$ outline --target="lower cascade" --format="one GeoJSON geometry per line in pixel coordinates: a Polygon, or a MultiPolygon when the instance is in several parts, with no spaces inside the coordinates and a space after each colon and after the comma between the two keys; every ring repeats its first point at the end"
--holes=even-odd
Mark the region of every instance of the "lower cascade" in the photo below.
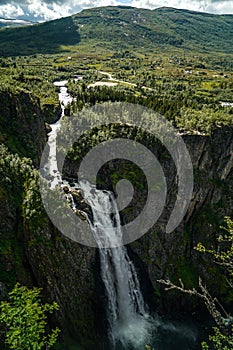
{"type": "Polygon", "coordinates": [[[102,279],[105,287],[108,302],[107,309],[107,315],[109,326],[109,337],[112,344],[113,348],[117,349],[121,348],[126,349],[142,349],[149,340],[152,327],[152,320],[147,311],[147,307],[144,301],[136,271],[134,266],[128,255],[126,248],[121,243],[123,234],[116,202],[113,193],[107,191],[97,190],[96,187],[85,181],[81,181],[79,185],[83,192],[84,197],[92,209],[93,218],[89,220],[94,236],[99,247],[102,279]],[[107,245],[114,248],[102,248],[107,245]]]}

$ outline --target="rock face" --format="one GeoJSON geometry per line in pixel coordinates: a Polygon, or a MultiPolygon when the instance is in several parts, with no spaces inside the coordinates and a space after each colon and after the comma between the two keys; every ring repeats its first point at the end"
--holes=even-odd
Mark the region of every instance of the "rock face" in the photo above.
{"type": "MultiPolygon", "coordinates": [[[[138,241],[131,244],[134,250],[147,267],[155,291],[161,296],[162,307],[170,312],[182,309],[188,310],[193,307],[194,299],[177,294],[174,299],[174,294],[166,292],[156,281],[161,278],[169,278],[176,281],[181,278],[187,287],[191,288],[197,285],[198,276],[201,276],[213,294],[227,299],[228,287],[217,266],[209,262],[206,256],[198,252],[194,248],[198,242],[203,242],[207,247],[216,246],[216,238],[219,231],[219,225],[223,223],[224,216],[232,215],[233,201],[233,130],[229,128],[216,130],[211,137],[188,135],[183,137],[191,156],[194,172],[194,187],[193,196],[186,215],[182,222],[174,232],[166,234],[164,228],[169,216],[169,208],[164,211],[159,221],[152,230],[138,241]]],[[[167,196],[174,197],[173,189],[177,178],[170,160],[161,163],[165,169],[170,190],[167,196]]]]}
{"type": "MultiPolygon", "coordinates": [[[[100,328],[104,329],[103,324],[101,326],[101,315],[103,312],[103,302],[99,290],[100,278],[97,259],[95,250],[78,244],[67,239],[58,232],[48,220],[44,220],[44,223],[38,226],[37,230],[33,230],[29,227],[25,229],[24,240],[25,238],[25,250],[28,262],[34,279],[43,290],[47,300],[56,300],[60,307],[53,321],[60,326],[64,335],[75,338],[85,349],[91,348],[94,343],[101,344],[105,336],[100,328]],[[96,320],[99,314],[100,320],[96,320]]],[[[97,349],[102,347],[95,346],[97,349]]]]}
{"type": "MultiPolygon", "coordinates": [[[[181,277],[187,287],[196,286],[198,275],[202,276],[214,295],[220,295],[229,299],[226,284],[217,267],[209,264],[208,259],[193,249],[199,241],[208,245],[215,240],[219,225],[225,215],[231,214],[232,208],[232,154],[233,138],[232,129],[218,129],[211,137],[184,135],[184,140],[190,152],[194,168],[195,179],[193,197],[186,215],[179,227],[171,234],[165,234],[165,226],[168,220],[176,194],[176,172],[173,162],[159,145],[154,144],[154,150],[165,172],[168,186],[168,204],[160,219],[150,232],[145,235],[139,240],[130,245],[129,252],[137,267],[148,304],[163,313],[190,311],[197,310],[196,300],[181,295],[165,293],[162,287],[157,283],[158,279],[168,277],[176,281],[181,277]]],[[[91,248],[81,246],[64,238],[56,231],[43,214],[41,221],[35,218],[30,220],[31,224],[25,229],[25,249],[28,263],[35,279],[51,300],[56,300],[62,308],[56,318],[65,330],[69,324],[69,330],[75,338],[87,348],[92,345],[94,340],[97,347],[101,348],[102,344],[100,339],[105,339],[100,329],[105,327],[96,328],[100,325],[98,314],[103,315],[103,326],[105,296],[100,276],[98,257],[98,252],[91,248]]],[[[145,191],[143,188],[136,191],[136,215],[144,204],[145,191]]],[[[114,189],[114,184],[109,185],[112,178],[105,173],[109,170],[115,171],[114,165],[104,170],[103,175],[108,185],[114,189]]],[[[71,177],[78,172],[73,162],[69,170],[69,163],[65,171],[71,177]]],[[[135,214],[134,210],[121,213],[124,220],[131,220],[135,214]]],[[[80,201],[80,207],[85,210],[79,193],[74,193],[76,201],[80,201]]]]}
{"type": "Polygon", "coordinates": [[[0,91],[1,108],[0,113],[0,128],[1,142],[5,143],[12,152],[17,153],[23,156],[29,157],[34,160],[35,164],[38,165],[40,160],[40,156],[47,140],[44,120],[44,116],[40,107],[39,99],[29,93],[22,91],[14,91],[16,92],[5,90],[7,91],[0,91]]]}
{"type": "MultiPolygon", "coordinates": [[[[0,218],[0,279],[1,299],[5,298],[7,291],[11,290],[17,281],[30,287],[34,285],[42,287],[45,300],[55,300],[61,305],[55,319],[50,321],[61,326],[63,333],[75,338],[86,348],[90,348],[90,342],[96,341],[100,345],[104,336],[101,330],[106,328],[95,317],[103,312],[103,300],[99,291],[102,287],[100,280],[96,251],[71,242],[59,233],[48,219],[42,205],[38,188],[38,175],[34,166],[39,166],[41,154],[47,140],[45,121],[47,117],[40,108],[39,100],[30,94],[24,92],[0,91],[2,106],[0,113],[0,141],[5,144],[8,148],[0,145],[0,218]],[[32,159],[22,159],[23,155],[32,159]],[[97,338],[101,333],[101,339],[97,338]]],[[[2,340],[0,336],[0,344],[2,340]]]]}
{"type": "Polygon", "coordinates": [[[103,311],[102,289],[98,261],[95,250],[78,244],[71,241],[60,234],[52,224],[46,215],[41,202],[38,186],[38,175],[30,160],[22,159],[18,156],[10,154],[4,147],[0,148],[0,214],[1,218],[0,225],[0,276],[1,298],[5,297],[4,289],[10,290],[17,281],[30,287],[39,285],[43,290],[43,296],[45,300],[50,301],[56,300],[60,306],[55,318],[50,320],[63,329],[63,335],[75,338],[85,348],[90,348],[93,343],[101,344],[105,338],[102,329],[106,329],[97,318],[103,311]]]}
{"type": "MultiPolygon", "coordinates": [[[[224,216],[232,215],[233,201],[232,191],[233,181],[233,129],[228,127],[215,130],[211,136],[199,135],[183,135],[183,139],[190,153],[194,172],[194,189],[192,199],[184,219],[175,231],[169,234],[165,233],[165,228],[174,205],[177,192],[177,175],[174,163],[164,148],[158,142],[151,146],[161,165],[166,177],[168,192],[166,206],[159,220],[150,231],[140,239],[130,245],[130,249],[134,252],[133,257],[136,263],[140,261],[148,274],[156,295],[159,296],[159,302],[155,301],[162,311],[190,310],[194,307],[196,300],[182,295],[174,297],[174,293],[165,293],[163,288],[156,282],[159,279],[168,277],[177,282],[180,277],[187,287],[191,288],[197,285],[199,274],[214,293],[229,300],[227,285],[218,268],[208,261],[207,257],[194,249],[198,242],[203,242],[206,246],[216,245],[216,238],[219,231],[219,225],[223,223],[224,216]]],[[[100,174],[99,184],[114,190],[116,181],[129,171],[136,173],[137,169],[129,168],[125,162],[109,163],[100,174]]],[[[124,222],[130,221],[138,215],[144,206],[147,193],[143,185],[143,176],[139,182],[135,181],[134,197],[127,209],[121,213],[124,222]]],[[[65,161],[65,176],[75,176],[78,171],[78,161],[65,161]]],[[[154,300],[150,300],[153,305],[154,300]]]]}
{"type": "Polygon", "coordinates": [[[44,117],[46,122],[50,124],[54,123],[58,120],[60,119],[62,112],[60,104],[56,105],[52,104],[44,104],[43,107],[43,111],[44,117]]]}
{"type": "Polygon", "coordinates": [[[1,103],[0,116],[0,215],[1,219],[0,224],[0,280],[9,288],[13,286],[17,280],[22,281],[26,284],[32,286],[33,282],[24,250],[23,233],[24,220],[22,215],[23,199],[28,188],[28,184],[26,178],[27,173],[29,179],[33,168],[32,163],[39,165],[41,153],[45,145],[47,139],[43,116],[38,99],[28,92],[5,89],[0,89],[0,96],[1,103]],[[32,158],[23,161],[22,156],[32,158]],[[3,144],[7,145],[8,150],[2,145],[3,144]]]}

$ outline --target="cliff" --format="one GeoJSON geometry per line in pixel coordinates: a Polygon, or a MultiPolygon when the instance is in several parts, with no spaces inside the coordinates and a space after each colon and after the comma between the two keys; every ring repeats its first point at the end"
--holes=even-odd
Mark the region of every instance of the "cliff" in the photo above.
{"type": "Polygon", "coordinates": [[[40,156],[47,140],[43,113],[41,109],[39,99],[32,94],[31,93],[18,90],[12,90],[6,89],[0,91],[1,108],[0,113],[0,142],[5,144],[11,152],[20,154],[22,156],[30,157],[37,166],[40,160],[40,156]]]}
{"type": "MultiPolygon", "coordinates": [[[[46,300],[56,300],[61,308],[52,321],[61,325],[64,333],[76,338],[85,349],[90,349],[95,343],[95,348],[103,349],[106,338],[104,332],[105,316],[104,312],[105,296],[100,276],[98,250],[80,245],[62,236],[49,220],[43,208],[38,187],[38,174],[31,160],[12,154],[1,146],[0,169],[0,215],[2,219],[0,226],[1,251],[0,260],[1,267],[0,282],[9,289],[17,280],[30,286],[37,285],[43,288],[43,294],[46,300]]],[[[167,276],[174,280],[182,278],[187,287],[196,286],[198,274],[200,274],[214,294],[223,296],[227,302],[232,300],[227,288],[226,283],[217,267],[209,264],[208,260],[193,249],[199,241],[208,245],[215,242],[218,227],[225,215],[231,214],[233,205],[232,200],[232,158],[233,136],[232,128],[222,128],[215,131],[211,136],[197,135],[182,135],[190,153],[194,167],[195,180],[193,197],[184,220],[173,233],[167,234],[164,230],[176,193],[176,172],[171,158],[158,143],[152,144],[152,149],[157,155],[166,175],[168,186],[168,201],[160,219],[150,232],[128,247],[130,253],[139,271],[140,279],[149,304],[162,312],[189,310],[193,309],[193,303],[185,297],[165,293],[156,280],[167,276]]],[[[12,152],[18,151],[22,156],[29,152],[37,164],[46,138],[43,117],[38,106],[30,95],[20,93],[12,100],[6,91],[2,96],[5,101],[4,113],[1,112],[1,132],[3,139],[12,152]],[[9,139],[3,138],[7,131],[9,139]]],[[[146,193],[144,186],[138,186],[135,199],[138,212],[143,205],[146,193]]],[[[111,168],[112,176],[106,174],[107,168],[103,171],[102,176],[114,190],[117,168],[111,168]]],[[[74,176],[79,162],[68,160],[64,172],[66,176],[74,176]]],[[[122,220],[130,220],[135,214],[131,209],[122,213],[122,220]]],[[[129,166],[123,164],[127,171],[129,166]]]]}
{"type": "MultiPolygon", "coordinates": [[[[233,128],[217,129],[211,136],[204,136],[184,135],[183,138],[190,153],[194,170],[194,187],[193,196],[186,215],[181,223],[173,233],[165,233],[164,227],[169,216],[169,203],[160,219],[151,232],[132,244],[134,250],[147,267],[153,286],[162,303],[162,309],[170,312],[182,309],[191,310],[196,299],[176,293],[166,293],[156,281],[161,278],[166,279],[166,276],[177,283],[180,277],[188,288],[192,288],[198,285],[198,276],[202,277],[213,295],[220,296],[230,305],[232,297],[225,278],[217,265],[210,262],[207,255],[203,255],[194,249],[198,242],[203,242],[207,247],[216,246],[219,227],[223,222],[224,216],[232,215],[233,201],[232,191],[233,181],[233,128]]],[[[173,190],[175,186],[176,173],[168,170],[166,178],[170,188],[168,195],[172,199],[174,195],[173,190]]],[[[172,162],[168,160],[162,165],[167,169],[173,169],[172,162]]]]}

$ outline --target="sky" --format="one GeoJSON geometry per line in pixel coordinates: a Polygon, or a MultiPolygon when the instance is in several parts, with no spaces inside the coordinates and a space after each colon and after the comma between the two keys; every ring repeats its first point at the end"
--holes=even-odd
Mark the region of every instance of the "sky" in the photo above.
{"type": "Polygon", "coordinates": [[[45,21],[67,16],[79,12],[83,9],[111,5],[115,6],[118,5],[128,5],[140,8],[154,9],[160,7],[165,6],[183,9],[220,14],[233,14],[233,0],[43,0],[20,0],[16,1],[10,0],[0,0],[0,17],[7,18],[13,18],[26,19],[36,21],[45,21]]]}

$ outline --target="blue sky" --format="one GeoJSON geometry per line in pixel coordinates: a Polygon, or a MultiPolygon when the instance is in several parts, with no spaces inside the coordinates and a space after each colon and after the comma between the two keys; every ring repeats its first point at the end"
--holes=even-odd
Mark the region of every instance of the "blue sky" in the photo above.
{"type": "Polygon", "coordinates": [[[45,1],[37,0],[20,0],[16,1],[10,0],[0,0],[0,17],[9,18],[13,18],[28,19],[38,21],[49,20],[73,14],[79,12],[85,8],[90,8],[99,6],[116,5],[129,5],[141,8],[154,9],[158,7],[165,6],[187,9],[198,11],[220,14],[233,14],[233,0],[43,0],[45,1]]]}

